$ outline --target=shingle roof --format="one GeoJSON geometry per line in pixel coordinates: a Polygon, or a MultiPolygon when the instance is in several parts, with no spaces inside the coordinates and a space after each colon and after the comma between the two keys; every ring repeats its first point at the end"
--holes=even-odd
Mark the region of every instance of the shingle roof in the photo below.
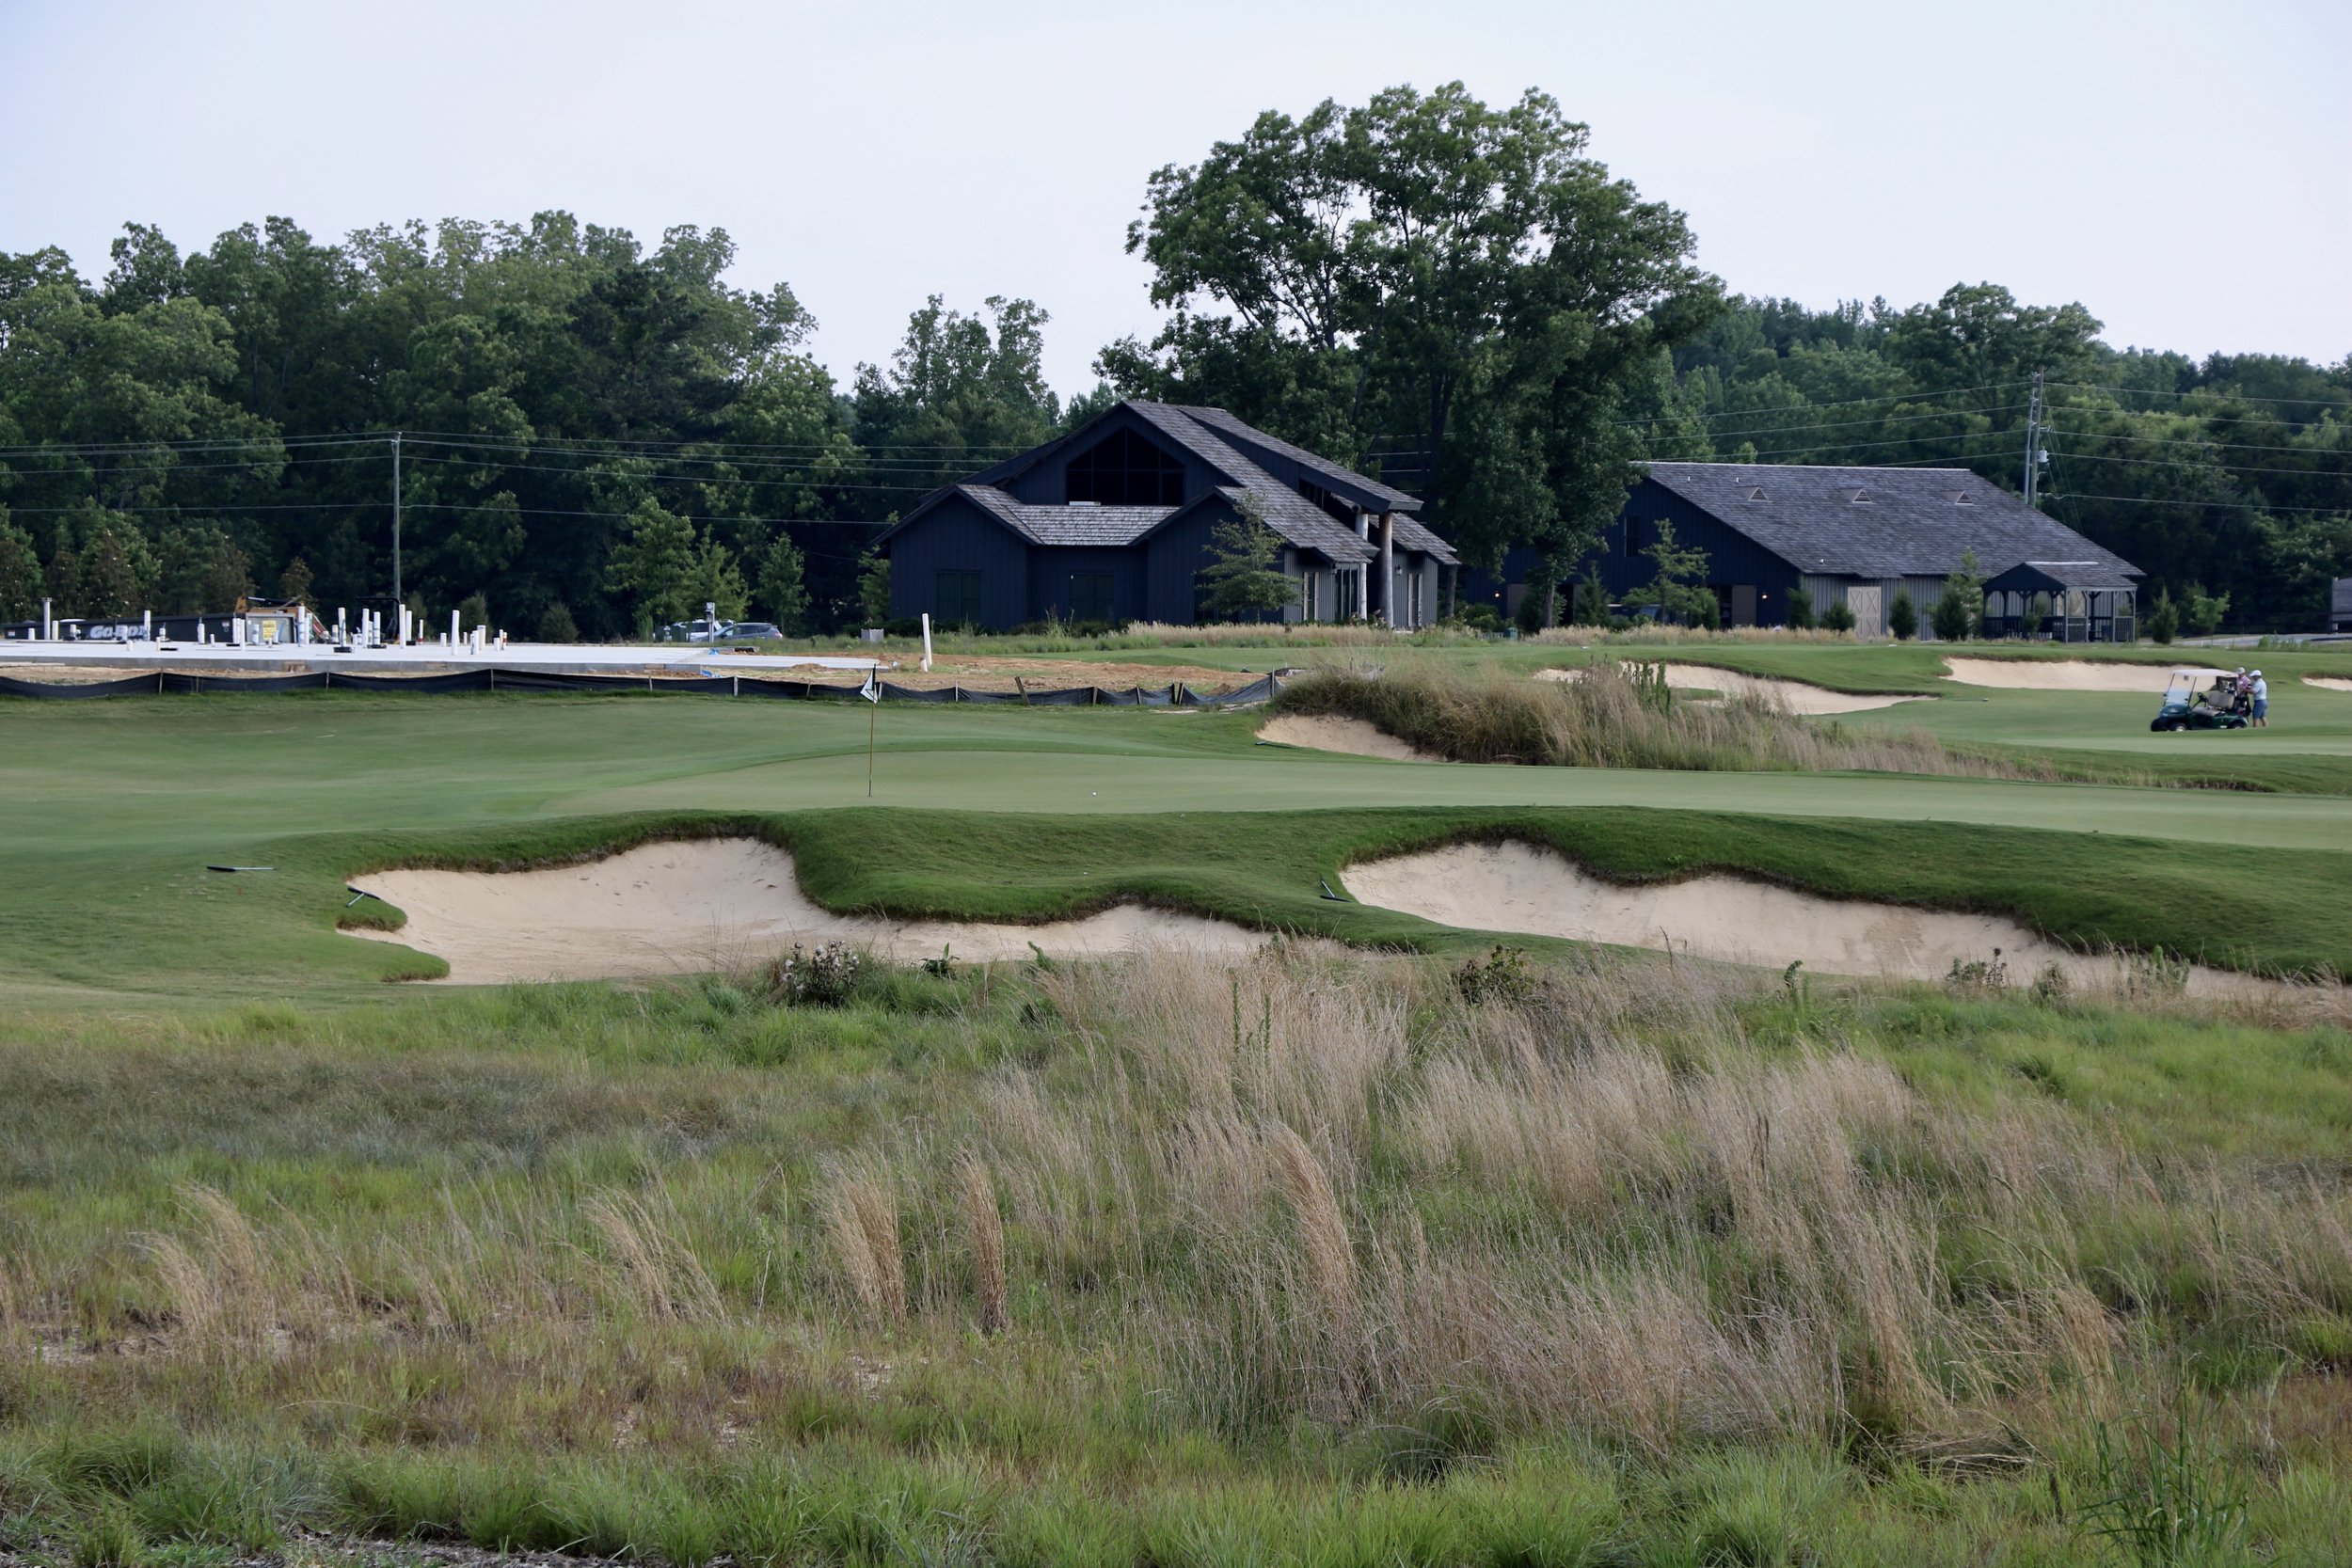
{"type": "Polygon", "coordinates": [[[2136,575],[2097,561],[2033,561],[2018,562],[1987,579],[1987,588],[2011,586],[2002,579],[2031,580],[2062,590],[2114,590],[2134,588],[2136,575]]]}
{"type": "Polygon", "coordinates": [[[1993,576],[2026,561],[2075,562],[2127,582],[2139,569],[1971,471],[1954,468],[1842,467],[1653,462],[1647,465],[1649,479],[1749,537],[1804,572],[1866,578],[1944,575],[1961,569],[1963,551],[1974,550],[1979,571],[1993,576]]]}
{"type": "MultiPolygon", "coordinates": [[[[1120,404],[1227,481],[1186,504],[1197,505],[1216,494],[1237,505],[1244,496],[1254,498],[1268,525],[1292,546],[1318,552],[1335,562],[1355,563],[1376,558],[1377,545],[1359,539],[1353,529],[1266,470],[1246,449],[1275,454],[1394,508],[1395,543],[1404,549],[1424,551],[1446,564],[1458,564],[1458,557],[1438,536],[1406,514],[1420,505],[1416,499],[1254,429],[1222,410],[1131,400],[1120,404]]],[[[1121,546],[1136,542],[1184,508],[1024,504],[999,486],[1072,439],[1074,432],[929,496],[877,542],[884,542],[950,494],[961,494],[1033,545],[1121,546]]]]}
{"type": "Polygon", "coordinates": [[[1204,405],[1161,405],[1183,415],[1238,444],[1279,454],[1332,480],[1368,493],[1384,504],[1381,509],[1398,512],[1418,511],[1421,501],[1411,495],[1326,460],[1319,455],[1252,427],[1222,408],[1204,405]]]}
{"type": "Polygon", "coordinates": [[[1121,546],[1133,543],[1175,514],[1179,508],[1167,506],[1036,505],[1020,502],[993,486],[964,483],[953,488],[1032,543],[1042,546],[1121,546]]]}

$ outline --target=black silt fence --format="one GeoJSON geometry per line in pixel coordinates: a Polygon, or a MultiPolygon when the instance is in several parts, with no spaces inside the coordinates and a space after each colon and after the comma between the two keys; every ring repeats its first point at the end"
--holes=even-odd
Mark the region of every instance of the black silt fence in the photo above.
{"type": "MultiPolygon", "coordinates": [[[[330,671],[276,675],[146,673],[119,679],[83,683],[29,681],[0,675],[0,695],[40,700],[79,700],[136,695],[262,693],[327,689],[413,693],[645,691],[657,693],[749,696],[800,700],[850,701],[861,696],[864,686],[727,675],[676,677],[528,672],[489,668],[424,675],[358,674],[330,671]]],[[[1242,706],[1264,703],[1279,691],[1279,681],[1270,675],[1228,692],[1200,693],[1182,686],[1116,689],[1090,686],[1046,690],[982,691],[953,686],[932,689],[878,682],[881,698],[887,702],[1064,706],[1242,706]]]]}

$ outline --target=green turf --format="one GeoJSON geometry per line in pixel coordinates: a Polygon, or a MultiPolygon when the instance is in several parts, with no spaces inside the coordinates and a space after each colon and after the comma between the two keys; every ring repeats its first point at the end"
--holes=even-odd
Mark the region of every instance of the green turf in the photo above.
{"type": "Polygon", "coordinates": [[[511,840],[516,854],[576,853],[641,821],[715,812],[755,817],[802,847],[820,897],[965,915],[1055,913],[1112,889],[1375,942],[1416,934],[1406,922],[1320,902],[1313,884],[1377,832],[1382,845],[1431,832],[1539,832],[1608,868],[1646,875],[1705,861],[1837,892],[2007,910],[2062,936],[2168,946],[2274,968],[2352,964],[2344,886],[2352,884],[2352,801],[2323,799],[1854,775],[1742,775],[1391,764],[1252,744],[1252,715],[908,707],[882,712],[874,803],[898,812],[835,814],[866,805],[866,714],[845,707],[643,696],[408,698],[330,693],[9,705],[0,782],[0,994],[17,1003],[366,991],[376,977],[417,968],[400,950],[336,936],[342,876],[362,864],[511,840]],[[207,863],[278,865],[275,873],[218,876],[207,863]]]}

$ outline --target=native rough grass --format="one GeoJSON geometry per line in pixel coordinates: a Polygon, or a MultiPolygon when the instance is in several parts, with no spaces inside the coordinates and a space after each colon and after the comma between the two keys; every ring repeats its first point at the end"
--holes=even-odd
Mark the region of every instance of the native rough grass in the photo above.
{"type": "Polygon", "coordinates": [[[1406,1560],[1509,1561],[1542,1520],[1598,1543],[1670,1539],[1696,1512],[1785,1532],[1781,1556],[1886,1525],[1866,1477],[1901,1473],[1938,1497],[1902,1538],[2071,1540],[2039,1499],[2086,1475],[2090,1432],[2187,1377],[2277,1540],[2326,1538],[2320,1486],[2352,1450],[2335,1380],[2352,1354],[2352,1204],[2328,1145],[2352,1036],[2175,1005],[2160,1032],[2102,1006],[1835,988],[1684,965],[1570,962],[1545,969],[1524,1005],[1465,1003],[1443,967],[1292,948],[1244,962],[1184,955],[933,978],[879,972],[849,1008],[775,1013],[747,977],[653,989],[544,988],[395,1017],[313,1018],[270,1006],[119,1041],[27,1030],[0,1047],[8,1124],[0,1487],[16,1507],[156,1538],[262,1538],[295,1525],[703,1560],[871,1560],[925,1550],[1019,1560],[1241,1560],[1338,1497],[1419,1518],[1380,1487],[1438,1485],[1490,1544],[1433,1537],[1406,1560]],[[2205,1123],[2117,1122],[2100,1105],[2161,1106],[2173,1080],[2124,1068],[2158,1037],[2247,1062],[2267,1050],[2295,1106],[2246,1101],[2205,1123]],[[1224,1548],[1171,1549],[1210,1516],[1244,1522],[1224,1548]]]}
{"type": "MultiPolygon", "coordinates": [[[[1671,689],[1653,667],[1605,660],[1581,668],[1573,680],[1534,681],[1516,672],[1407,657],[1377,669],[1331,663],[1306,672],[1284,688],[1277,701],[1284,711],[1362,720],[1420,749],[1454,761],[1699,771],[1865,771],[2051,782],[2067,776],[2046,765],[1986,751],[1957,751],[1925,731],[1858,730],[1831,721],[1800,720],[1773,696],[1744,693],[1703,700],[1671,689]]],[[[2119,770],[2111,782],[2146,782],[2119,770]]]]}

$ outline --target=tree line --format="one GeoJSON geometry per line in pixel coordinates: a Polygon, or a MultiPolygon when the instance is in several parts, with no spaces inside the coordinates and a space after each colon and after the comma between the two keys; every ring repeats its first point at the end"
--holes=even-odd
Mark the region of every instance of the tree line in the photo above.
{"type": "Polygon", "coordinates": [[[928,491],[1072,427],[1119,395],[1210,404],[1423,496],[1426,519],[1481,566],[1524,546],[1572,578],[1645,459],[1960,466],[2017,489],[2032,379],[2042,372],[2046,420],[2039,483],[2045,510],[2142,566],[2191,628],[2314,625],[2330,578],[2352,569],[2352,362],[2112,349],[2083,305],[2032,306],[1984,283],[1906,308],[1741,298],[1698,266],[1688,223],[1590,158],[1587,131],[1539,92],[1493,107],[1455,85],[1259,118],[1236,139],[1152,175],[1126,245],[1150,263],[1160,329],[1103,347],[1097,388],[1064,404],[1041,372],[1046,312],[1031,300],[997,296],[967,315],[934,296],[914,310],[898,352],[840,386],[806,349],[815,321],[788,287],[735,288],[724,230],[675,228],[656,246],[556,212],[512,223],[385,226],[323,244],[285,218],[235,230],[185,255],[153,227],[127,226],[96,282],[56,248],[0,258],[0,620],[25,615],[42,595],[86,615],[219,607],[241,592],[300,590],[321,605],[387,605],[392,593],[392,433],[400,432],[401,591],[437,616],[467,600],[511,630],[604,639],[719,606],[815,631],[871,621],[873,536],[928,491]]]}

